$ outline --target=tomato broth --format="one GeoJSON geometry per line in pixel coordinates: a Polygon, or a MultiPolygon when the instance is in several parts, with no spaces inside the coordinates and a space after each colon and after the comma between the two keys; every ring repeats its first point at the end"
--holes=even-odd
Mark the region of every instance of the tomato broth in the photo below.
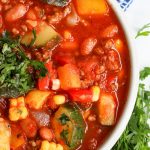
{"type": "Polygon", "coordinates": [[[25,150],[48,150],[52,149],[61,150],[97,150],[112,132],[121,115],[127,100],[131,71],[129,49],[123,29],[116,15],[106,0],[66,0],[62,1],[56,0],[6,0],[0,2],[0,31],[1,35],[0,42],[0,46],[1,50],[0,55],[2,61],[0,65],[0,127],[4,131],[0,136],[0,149],[25,150]]]}

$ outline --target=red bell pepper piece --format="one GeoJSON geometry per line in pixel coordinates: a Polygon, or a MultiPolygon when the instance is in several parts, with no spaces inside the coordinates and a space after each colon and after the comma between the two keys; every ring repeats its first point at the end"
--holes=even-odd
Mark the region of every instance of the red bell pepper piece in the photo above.
{"type": "Polygon", "coordinates": [[[72,89],[68,91],[69,94],[72,101],[77,102],[85,103],[90,102],[92,102],[93,95],[92,90],[88,89],[72,89]]]}
{"type": "Polygon", "coordinates": [[[38,86],[39,90],[48,90],[50,85],[50,78],[52,70],[52,62],[48,61],[50,62],[45,63],[45,66],[48,72],[46,76],[42,78],[39,78],[38,81],[38,86]]]}

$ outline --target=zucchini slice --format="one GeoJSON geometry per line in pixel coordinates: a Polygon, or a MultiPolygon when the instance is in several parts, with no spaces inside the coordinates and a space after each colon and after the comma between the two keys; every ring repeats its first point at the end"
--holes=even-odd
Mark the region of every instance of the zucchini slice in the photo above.
{"type": "Polygon", "coordinates": [[[67,103],[59,107],[58,111],[56,112],[54,117],[52,121],[52,125],[56,136],[57,141],[63,143],[64,143],[64,148],[68,150],[73,150],[77,148],[81,145],[82,141],[82,140],[84,137],[86,126],[86,125],[78,107],[74,104],[67,103]]]}
{"type": "Polygon", "coordinates": [[[37,47],[41,47],[48,43],[49,41],[50,43],[50,48],[52,48],[59,44],[59,43],[61,40],[62,39],[60,35],[50,26],[44,22],[39,22],[38,26],[34,29],[35,31],[36,37],[31,30],[31,32],[27,32],[23,37],[22,36],[21,43],[27,46],[30,46],[33,40],[34,40],[34,43],[32,45],[37,47]]]}

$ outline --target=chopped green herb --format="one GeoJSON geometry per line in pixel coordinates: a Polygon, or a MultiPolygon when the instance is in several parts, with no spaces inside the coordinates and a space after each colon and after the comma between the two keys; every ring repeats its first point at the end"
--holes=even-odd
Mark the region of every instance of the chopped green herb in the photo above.
{"type": "Polygon", "coordinates": [[[138,31],[138,32],[135,38],[138,38],[140,36],[146,36],[150,35],[150,23],[149,23],[145,25],[138,31]]]}
{"type": "Polygon", "coordinates": [[[145,67],[144,70],[140,71],[140,79],[143,80],[150,75],[150,67],[145,67]]]}
{"type": "Polygon", "coordinates": [[[59,119],[62,125],[66,125],[67,122],[70,121],[69,117],[65,114],[63,113],[59,119]]]}
{"type": "Polygon", "coordinates": [[[31,48],[33,46],[36,40],[36,30],[34,29],[32,30],[33,38],[34,39],[32,39],[30,44],[29,45],[31,48]]]}
{"type": "MultiPolygon", "coordinates": [[[[136,104],[132,115],[130,120],[124,132],[121,137],[113,148],[112,150],[150,150],[150,147],[148,147],[148,143],[150,142],[149,134],[150,136],[150,127],[147,122],[147,121],[150,117],[150,91],[147,91],[144,84],[139,84],[139,88],[137,98],[136,104]]],[[[142,70],[140,75],[140,79],[145,79],[150,73],[149,68],[148,70],[147,67],[142,70]]]]}
{"type": "Polygon", "coordinates": [[[1,38],[0,39],[0,97],[10,98],[13,97],[17,97],[26,93],[33,88],[34,88],[35,84],[35,77],[31,74],[28,72],[28,68],[31,67],[36,71],[39,71],[39,75],[41,76],[45,76],[47,72],[47,71],[43,63],[35,60],[31,60],[27,58],[20,44],[19,39],[12,39],[9,34],[8,32],[4,32],[1,38]]]}

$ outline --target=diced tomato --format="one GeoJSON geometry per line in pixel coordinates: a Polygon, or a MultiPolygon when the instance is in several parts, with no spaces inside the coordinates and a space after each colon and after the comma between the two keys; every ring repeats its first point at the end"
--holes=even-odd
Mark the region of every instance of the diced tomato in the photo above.
{"type": "Polygon", "coordinates": [[[7,22],[12,22],[17,20],[21,18],[25,15],[27,11],[27,7],[25,5],[21,4],[18,4],[16,5],[9,10],[8,10],[6,14],[5,19],[7,22]]]}
{"type": "Polygon", "coordinates": [[[45,63],[45,65],[46,69],[47,67],[48,73],[45,77],[41,78],[39,78],[38,83],[38,88],[41,90],[48,90],[49,88],[51,79],[54,79],[55,77],[55,73],[52,67],[52,62],[49,62],[45,63]]]}
{"type": "Polygon", "coordinates": [[[39,90],[48,90],[49,88],[50,83],[50,79],[48,75],[44,76],[46,77],[40,78],[38,80],[38,84],[39,90]]]}
{"type": "Polygon", "coordinates": [[[47,67],[48,73],[50,73],[52,72],[52,62],[50,61],[46,63],[45,64],[46,69],[47,67]]]}
{"type": "Polygon", "coordinates": [[[25,119],[20,121],[20,125],[28,138],[31,138],[36,136],[37,132],[37,126],[35,121],[28,117],[28,118],[25,119]]]}
{"type": "Polygon", "coordinates": [[[61,65],[70,64],[74,64],[75,62],[75,60],[73,56],[69,54],[64,54],[66,55],[62,54],[57,54],[54,56],[54,60],[61,65]]]}
{"type": "Polygon", "coordinates": [[[75,41],[63,41],[60,46],[63,50],[64,48],[64,51],[71,52],[78,49],[79,47],[79,46],[78,42],[74,40],[75,41]]]}
{"type": "Polygon", "coordinates": [[[57,70],[58,72],[58,76],[60,80],[61,86],[62,89],[65,90],[71,89],[74,88],[79,88],[81,87],[81,83],[78,69],[75,65],[71,64],[67,64],[63,66],[58,68],[57,70]]]}
{"type": "Polygon", "coordinates": [[[107,93],[102,93],[100,99],[98,103],[99,119],[99,120],[102,125],[106,125],[109,126],[114,124],[115,123],[116,115],[117,110],[118,106],[117,98],[111,94],[107,93]]]}
{"type": "Polygon", "coordinates": [[[70,96],[72,101],[79,102],[83,103],[92,102],[93,95],[92,90],[88,89],[72,89],[68,91],[68,92],[70,96]]]}
{"type": "Polygon", "coordinates": [[[26,17],[27,19],[32,20],[36,20],[37,19],[35,11],[32,9],[31,9],[27,12],[26,17]]]}

